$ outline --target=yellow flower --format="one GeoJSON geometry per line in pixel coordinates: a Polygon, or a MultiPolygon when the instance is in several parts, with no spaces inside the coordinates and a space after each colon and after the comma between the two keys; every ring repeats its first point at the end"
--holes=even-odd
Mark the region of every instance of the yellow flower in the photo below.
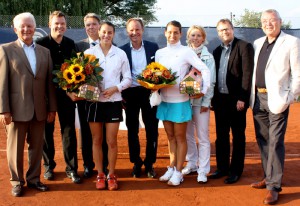
{"type": "Polygon", "coordinates": [[[78,64],[73,64],[75,65],[71,65],[69,68],[69,72],[70,71],[74,74],[78,74],[83,72],[83,67],[82,66],[78,64]]]}
{"type": "Polygon", "coordinates": [[[154,72],[161,71],[163,71],[167,69],[167,68],[160,64],[161,63],[155,62],[153,62],[146,67],[150,69],[154,72]]]}
{"type": "Polygon", "coordinates": [[[94,55],[88,54],[84,54],[84,58],[88,58],[88,60],[89,58],[88,63],[92,62],[96,60],[96,56],[94,55]]]}
{"type": "Polygon", "coordinates": [[[74,82],[73,76],[74,76],[72,72],[68,69],[65,69],[63,72],[63,76],[65,80],[66,80],[68,84],[70,84],[74,82]]]}
{"type": "Polygon", "coordinates": [[[74,75],[74,82],[75,84],[85,81],[85,75],[81,73],[78,73],[74,75]]]}

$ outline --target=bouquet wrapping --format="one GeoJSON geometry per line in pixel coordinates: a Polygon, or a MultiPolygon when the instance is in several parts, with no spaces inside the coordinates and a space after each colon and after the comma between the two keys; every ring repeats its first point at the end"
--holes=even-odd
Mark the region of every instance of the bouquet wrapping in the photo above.
{"type": "Polygon", "coordinates": [[[191,70],[184,78],[180,83],[179,87],[181,95],[182,94],[186,94],[193,95],[200,94],[201,92],[202,81],[202,77],[201,72],[194,68],[191,69],[191,70]]]}
{"type": "MultiPolygon", "coordinates": [[[[167,68],[160,64],[156,62],[152,62],[144,69],[140,75],[137,75],[137,82],[144,87],[148,89],[155,90],[161,89],[162,88],[174,86],[177,82],[175,81],[178,77],[176,76],[176,72],[172,73],[172,70],[167,68]]],[[[160,94],[157,92],[159,91],[155,91],[151,94],[150,99],[150,104],[152,107],[160,104],[161,103],[161,99],[160,94]]]]}
{"type": "Polygon", "coordinates": [[[139,84],[148,89],[155,90],[157,90],[166,87],[170,87],[176,84],[175,80],[179,77],[176,76],[176,72],[172,73],[172,70],[167,68],[160,64],[156,62],[152,62],[143,70],[141,74],[136,77],[139,84]]]}
{"type": "Polygon", "coordinates": [[[99,60],[93,55],[85,54],[82,52],[77,54],[70,59],[66,59],[62,65],[58,69],[53,71],[54,77],[53,82],[57,83],[58,87],[69,92],[74,92],[78,93],[78,97],[82,97],[89,101],[99,101],[100,92],[98,87],[103,78],[101,74],[103,70],[99,65],[99,60]]]}

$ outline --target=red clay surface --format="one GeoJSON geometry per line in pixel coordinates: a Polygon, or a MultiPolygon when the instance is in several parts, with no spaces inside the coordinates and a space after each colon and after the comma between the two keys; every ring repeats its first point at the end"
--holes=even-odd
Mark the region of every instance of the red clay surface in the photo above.
{"type": "MultiPolygon", "coordinates": [[[[45,181],[41,176],[41,181],[45,183],[49,186],[50,190],[46,192],[41,192],[25,187],[24,196],[17,198],[11,196],[11,186],[9,180],[9,174],[6,157],[6,136],[2,125],[0,131],[0,205],[80,205],[155,205],[170,205],[174,206],[179,205],[206,205],[223,206],[232,205],[246,206],[261,205],[266,193],[265,189],[260,190],[252,189],[249,185],[253,182],[261,179],[263,175],[260,162],[260,158],[258,148],[255,140],[252,116],[252,111],[248,110],[246,134],[247,138],[245,168],[243,175],[237,184],[230,185],[225,185],[223,182],[224,178],[216,180],[209,180],[207,184],[198,184],[196,180],[197,176],[196,173],[186,176],[183,183],[177,187],[171,187],[164,183],[159,182],[158,179],[148,179],[145,174],[140,179],[135,179],[130,176],[132,165],[129,160],[127,140],[127,135],[126,131],[120,130],[118,134],[119,154],[116,168],[120,189],[117,191],[99,191],[95,189],[95,176],[90,179],[83,179],[83,183],[78,185],[74,184],[66,176],[64,171],[65,165],[63,158],[62,151],[61,138],[59,134],[59,125],[56,124],[55,142],[56,146],[56,154],[55,158],[57,165],[55,170],[56,178],[54,181],[45,181]]],[[[299,139],[300,129],[300,103],[291,106],[288,127],[286,135],[286,156],[285,169],[283,183],[283,191],[280,193],[278,205],[286,205],[293,206],[300,205],[300,143],[299,139]]],[[[159,129],[159,142],[157,163],[154,166],[158,174],[158,177],[164,173],[169,162],[167,146],[167,138],[164,129],[159,129]]],[[[215,151],[214,143],[215,139],[215,132],[214,115],[211,111],[210,131],[211,143],[211,171],[216,170],[215,151]]],[[[144,129],[141,129],[140,136],[142,146],[142,155],[145,151],[145,134],[144,129]]],[[[79,176],[83,173],[81,150],[78,148],[79,170],[79,176]]],[[[26,170],[27,168],[27,151],[24,152],[25,157],[24,164],[26,170]]]]}

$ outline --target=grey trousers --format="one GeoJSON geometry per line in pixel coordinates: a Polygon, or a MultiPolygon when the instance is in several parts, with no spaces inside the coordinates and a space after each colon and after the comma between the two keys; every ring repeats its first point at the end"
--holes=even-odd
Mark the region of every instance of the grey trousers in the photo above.
{"type": "Polygon", "coordinates": [[[268,97],[267,93],[257,93],[253,110],[253,114],[255,130],[257,143],[260,149],[262,165],[266,181],[267,189],[270,190],[281,191],[281,187],[283,172],[284,165],[285,151],[284,138],[286,130],[289,111],[289,106],[283,113],[275,114],[270,111],[268,105],[268,97]]]}

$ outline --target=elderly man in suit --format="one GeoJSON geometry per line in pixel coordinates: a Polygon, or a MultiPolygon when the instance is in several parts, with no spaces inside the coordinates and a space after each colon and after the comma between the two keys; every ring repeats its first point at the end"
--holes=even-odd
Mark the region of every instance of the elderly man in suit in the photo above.
{"type": "Polygon", "coordinates": [[[0,120],[5,127],[7,132],[7,153],[8,165],[11,176],[12,192],[12,196],[21,196],[25,182],[23,171],[23,165],[24,145],[26,140],[28,147],[28,169],[26,175],[26,180],[28,188],[34,188],[40,191],[45,191],[49,188],[44,184],[40,182],[41,166],[41,161],[43,149],[43,141],[45,121],[53,122],[55,118],[56,104],[56,99],[54,86],[52,82],[52,62],[49,50],[41,46],[37,45],[33,42],[33,36],[35,31],[36,25],[34,17],[31,13],[20,13],[13,20],[14,30],[18,37],[17,41],[6,44],[0,45],[0,120]]]}
{"type": "Polygon", "coordinates": [[[251,44],[235,37],[234,34],[234,29],[230,20],[226,19],[221,19],[217,24],[217,29],[218,35],[222,42],[223,43],[212,52],[216,63],[216,85],[214,91],[214,96],[212,100],[212,104],[215,113],[216,131],[216,139],[215,143],[216,147],[216,152],[217,170],[208,177],[214,179],[225,176],[229,176],[223,181],[227,184],[231,184],[237,182],[242,174],[244,166],[245,150],[245,143],[246,113],[249,106],[249,102],[254,59],[254,50],[251,44]],[[232,132],[232,155],[230,161],[230,128],[232,132]]]}
{"type": "Polygon", "coordinates": [[[251,94],[250,105],[253,109],[254,123],[257,141],[261,154],[261,158],[264,175],[264,180],[251,184],[251,187],[259,189],[262,188],[267,188],[268,192],[263,202],[265,204],[275,204],[278,200],[278,194],[281,190],[281,185],[283,173],[285,148],[284,143],[284,138],[286,130],[289,111],[289,106],[300,93],[300,40],[281,31],[282,20],[279,14],[276,10],[270,9],[263,12],[261,16],[262,29],[266,36],[259,38],[254,42],[255,54],[255,63],[251,94]]]}
{"type": "MultiPolygon", "coordinates": [[[[84,170],[83,176],[87,178],[91,177],[93,174],[93,168],[95,167],[95,163],[93,162],[92,143],[92,137],[89,125],[87,120],[87,116],[85,108],[86,100],[78,100],[75,93],[71,94],[71,99],[76,102],[78,111],[81,130],[82,153],[84,170]]],[[[76,47],[78,52],[82,52],[94,46],[99,45],[99,34],[98,34],[100,27],[100,18],[98,14],[92,13],[88,13],[84,18],[84,22],[86,33],[89,37],[76,43],[76,47]]],[[[105,131],[105,127],[104,125],[103,141],[102,145],[103,153],[103,165],[104,171],[107,175],[108,157],[107,158],[108,147],[106,142],[105,131]]]]}
{"type": "Polygon", "coordinates": [[[151,90],[145,88],[139,85],[139,84],[136,80],[136,75],[140,74],[145,67],[150,63],[154,61],[155,52],[158,50],[158,45],[155,43],[143,40],[144,25],[141,19],[137,18],[132,18],[127,21],[126,26],[127,33],[130,40],[130,42],[120,47],[121,49],[125,51],[129,60],[133,82],[130,88],[123,91],[122,94],[124,102],[126,117],[126,124],[128,131],[128,142],[129,146],[130,160],[134,165],[132,175],[134,177],[140,177],[141,173],[141,168],[144,163],[145,167],[145,171],[148,177],[151,178],[157,176],[153,168],[153,164],[156,160],[157,150],[158,128],[158,120],[156,117],[157,106],[151,108],[149,101],[149,97],[151,93],[151,90]],[[140,109],[142,112],[142,118],[145,125],[147,142],[146,145],[146,156],[143,162],[140,156],[139,131],[139,117],[140,109]]]}

